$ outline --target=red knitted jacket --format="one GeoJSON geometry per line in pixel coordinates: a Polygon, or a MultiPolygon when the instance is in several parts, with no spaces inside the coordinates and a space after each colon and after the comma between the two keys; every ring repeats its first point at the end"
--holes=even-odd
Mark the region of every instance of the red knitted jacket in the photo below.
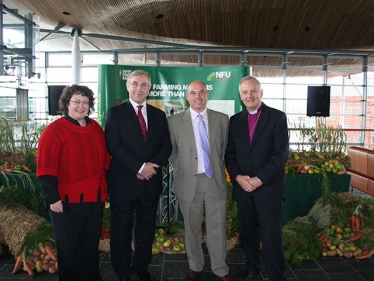
{"type": "Polygon", "coordinates": [[[59,182],[58,186],[58,190],[61,200],[66,201],[66,194],[70,203],[79,203],[81,195],[83,193],[83,202],[97,202],[98,190],[101,187],[101,202],[105,201],[107,197],[107,187],[105,174],[105,170],[109,168],[110,156],[106,148],[104,133],[102,129],[97,122],[90,118],[91,122],[84,127],[77,126],[64,118],[60,118],[48,125],[39,140],[37,152],[37,166],[36,177],[47,175],[57,176],[59,182]]]}

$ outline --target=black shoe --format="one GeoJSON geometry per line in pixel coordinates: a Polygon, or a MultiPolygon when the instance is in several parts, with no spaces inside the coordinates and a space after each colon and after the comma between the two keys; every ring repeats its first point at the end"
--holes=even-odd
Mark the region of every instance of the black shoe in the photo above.
{"type": "Polygon", "coordinates": [[[153,281],[153,279],[149,272],[148,271],[144,272],[134,273],[135,276],[139,279],[143,281],[153,281]]]}
{"type": "Polygon", "coordinates": [[[253,280],[253,277],[258,274],[259,274],[259,271],[255,272],[253,271],[249,271],[238,279],[241,281],[249,281],[253,280]]]}

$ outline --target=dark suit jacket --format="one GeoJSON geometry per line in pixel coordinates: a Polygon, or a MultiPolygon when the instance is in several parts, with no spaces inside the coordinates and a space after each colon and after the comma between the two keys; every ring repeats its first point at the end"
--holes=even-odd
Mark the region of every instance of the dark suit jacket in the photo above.
{"type": "Polygon", "coordinates": [[[162,191],[162,168],[167,162],[172,150],[167,121],[165,113],[161,110],[148,104],[146,105],[148,122],[147,141],[144,140],[136,112],[130,102],[130,100],[119,105],[108,108],[105,129],[106,142],[108,150],[112,158],[110,168],[107,173],[108,190],[110,195],[116,195],[137,196],[146,189],[149,196],[159,196],[162,191]],[[160,167],[156,169],[157,174],[149,180],[140,180],[135,177],[141,167],[145,162],[151,162],[159,165],[160,167]]]}
{"type": "Polygon", "coordinates": [[[262,109],[254,135],[251,144],[249,138],[248,121],[246,109],[230,118],[230,123],[228,143],[225,155],[225,162],[233,183],[233,198],[238,201],[245,200],[248,196],[253,195],[255,199],[261,202],[279,200],[285,197],[285,173],[284,166],[288,158],[289,150],[289,144],[287,123],[287,119],[285,113],[273,108],[266,106],[263,102],[262,109]],[[250,193],[243,190],[235,180],[237,175],[248,175],[252,177],[258,176],[264,184],[256,190],[250,193]]]}

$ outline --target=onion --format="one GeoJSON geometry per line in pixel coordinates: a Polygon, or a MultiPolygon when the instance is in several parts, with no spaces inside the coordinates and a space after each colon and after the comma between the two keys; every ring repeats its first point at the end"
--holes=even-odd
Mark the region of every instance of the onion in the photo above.
{"type": "Polygon", "coordinates": [[[56,273],[57,270],[56,270],[55,266],[51,266],[49,269],[49,273],[53,274],[56,273]]]}

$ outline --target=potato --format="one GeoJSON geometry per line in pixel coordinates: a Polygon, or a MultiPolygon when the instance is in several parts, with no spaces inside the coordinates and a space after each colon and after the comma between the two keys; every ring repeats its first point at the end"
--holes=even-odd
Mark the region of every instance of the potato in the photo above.
{"type": "Polygon", "coordinates": [[[339,248],[336,249],[338,255],[341,257],[343,256],[343,251],[339,248]]]}
{"type": "Polygon", "coordinates": [[[336,256],[337,255],[337,251],[335,250],[331,250],[327,251],[327,256],[332,257],[336,256]]]}
{"type": "Polygon", "coordinates": [[[326,246],[329,247],[332,245],[332,240],[331,239],[327,239],[326,242],[326,246]]]}
{"type": "Polygon", "coordinates": [[[355,251],[352,252],[353,256],[355,257],[363,252],[362,251],[361,249],[357,247],[355,251]]]}
{"type": "Polygon", "coordinates": [[[42,272],[43,270],[43,265],[41,261],[39,259],[35,264],[36,271],[38,272],[42,272]]]}

